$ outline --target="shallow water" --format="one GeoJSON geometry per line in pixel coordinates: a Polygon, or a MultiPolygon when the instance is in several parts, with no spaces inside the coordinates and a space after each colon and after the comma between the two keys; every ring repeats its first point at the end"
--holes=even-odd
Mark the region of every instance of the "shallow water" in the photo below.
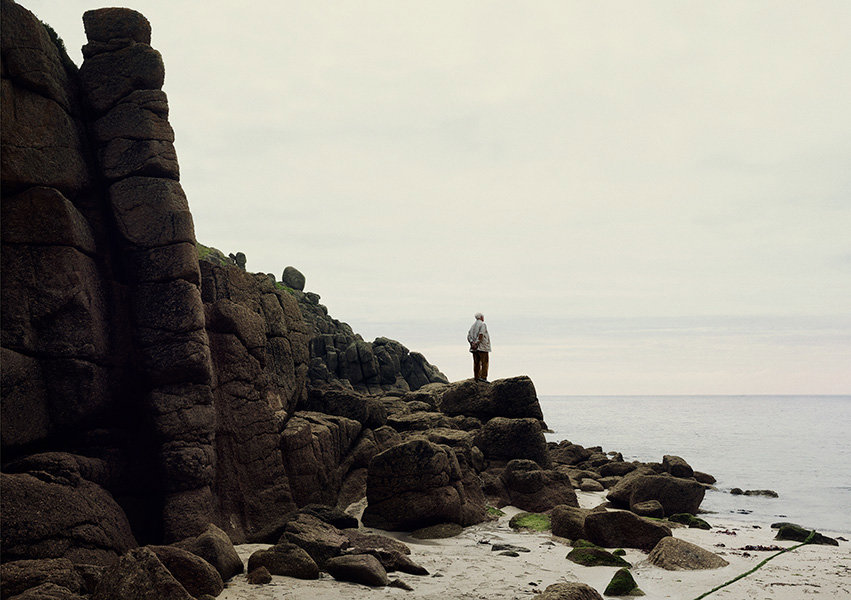
{"type": "Polygon", "coordinates": [[[851,447],[848,430],[851,425],[851,396],[541,396],[540,400],[545,420],[554,433],[547,434],[548,441],[567,440],[585,446],[602,446],[604,451],[622,451],[625,460],[660,461],[665,453],[682,456],[696,470],[709,473],[716,477],[718,491],[708,491],[701,508],[731,518],[766,524],[786,520],[827,531],[851,533],[851,447]],[[728,492],[733,486],[745,490],[770,489],[778,492],[779,498],[733,496],[728,492]]]}

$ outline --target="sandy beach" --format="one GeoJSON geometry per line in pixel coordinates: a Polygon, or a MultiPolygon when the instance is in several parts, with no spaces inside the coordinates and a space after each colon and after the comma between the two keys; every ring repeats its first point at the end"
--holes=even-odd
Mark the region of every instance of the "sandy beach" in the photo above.
{"type": "MultiPolygon", "coordinates": [[[[551,584],[566,581],[583,581],[602,593],[617,569],[613,567],[584,567],[567,560],[568,542],[549,534],[513,531],[508,524],[510,517],[520,511],[508,506],[499,520],[466,528],[460,536],[442,540],[417,540],[405,534],[376,531],[408,543],[412,551],[411,558],[428,569],[430,575],[420,576],[391,572],[391,579],[400,578],[414,589],[409,591],[391,587],[375,588],[336,581],[324,572],[316,581],[305,581],[275,576],[269,585],[249,585],[242,574],[228,583],[219,600],[270,600],[310,598],[315,600],[387,598],[505,600],[531,598],[551,584]],[[492,543],[505,543],[529,549],[517,557],[501,556],[491,550],[492,543]]],[[[766,526],[759,526],[703,515],[713,528],[709,530],[674,528],[674,535],[723,556],[730,564],[722,569],[699,571],[667,571],[651,564],[643,551],[627,549],[625,559],[633,564],[632,574],[648,600],[691,600],[751,569],[777,551],[745,551],[745,546],[795,546],[795,542],[773,540],[775,531],[766,526]]],[[[797,600],[810,597],[837,599],[851,597],[851,545],[842,541],[840,547],[807,545],[773,559],[754,573],[712,594],[708,598],[736,600],[797,600]]],[[[603,502],[603,494],[579,492],[580,505],[590,508],[603,502]]],[[[240,545],[237,549],[244,561],[262,545],[240,545]]]]}

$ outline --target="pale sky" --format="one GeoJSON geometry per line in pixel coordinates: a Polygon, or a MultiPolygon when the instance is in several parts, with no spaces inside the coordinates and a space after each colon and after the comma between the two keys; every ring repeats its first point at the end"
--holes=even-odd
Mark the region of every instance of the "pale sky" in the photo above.
{"type": "MultiPolygon", "coordinates": [[[[152,45],[162,53],[179,162],[199,241],[227,252],[245,252],[249,270],[280,274],[287,265],[298,267],[334,317],[347,322],[367,340],[386,335],[425,355],[453,381],[472,376],[465,337],[476,310],[484,313],[492,336],[491,379],[530,374],[540,394],[851,394],[851,1],[818,1],[450,1],[137,1],[129,4],[152,22],[152,45]]],[[[84,37],[81,15],[99,4],[74,0],[20,2],[56,29],[79,65],[84,37]]]]}

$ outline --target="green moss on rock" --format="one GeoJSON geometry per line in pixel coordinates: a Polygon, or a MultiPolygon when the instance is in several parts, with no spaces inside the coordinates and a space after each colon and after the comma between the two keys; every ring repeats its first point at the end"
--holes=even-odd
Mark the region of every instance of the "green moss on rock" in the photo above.
{"type": "Polygon", "coordinates": [[[668,520],[675,523],[686,525],[690,528],[698,528],[704,530],[710,530],[711,526],[707,522],[688,513],[679,513],[669,517],[668,520]]]}
{"type": "Polygon", "coordinates": [[[628,567],[632,565],[620,557],[616,556],[604,549],[597,547],[584,547],[580,548],[574,548],[565,558],[583,566],[605,566],[628,567]]]}
{"type": "Polygon", "coordinates": [[[611,596],[643,596],[644,594],[638,587],[629,570],[625,568],[620,568],[614,575],[604,592],[604,595],[611,596]]]}
{"type": "Polygon", "coordinates": [[[509,522],[509,526],[514,529],[527,529],[540,532],[551,530],[551,522],[548,515],[541,513],[531,513],[525,512],[516,514],[509,522]]]}
{"type": "Polygon", "coordinates": [[[501,517],[505,515],[505,512],[499,509],[492,506],[487,506],[486,509],[487,514],[491,516],[497,517],[501,517]]]}

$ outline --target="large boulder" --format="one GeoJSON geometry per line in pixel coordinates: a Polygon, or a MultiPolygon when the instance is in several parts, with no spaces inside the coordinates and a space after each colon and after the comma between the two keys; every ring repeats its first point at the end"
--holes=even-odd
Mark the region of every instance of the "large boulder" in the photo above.
{"type": "Polygon", "coordinates": [[[449,416],[460,415],[475,417],[485,422],[494,417],[544,419],[533,382],[526,375],[512,378],[497,380],[488,385],[482,385],[471,380],[450,384],[441,395],[439,409],[449,416]]]}
{"type": "Polygon", "coordinates": [[[656,545],[649,554],[648,559],[654,565],[667,570],[696,570],[721,568],[729,564],[726,560],[716,554],[687,541],[672,537],[664,537],[656,545]]]}
{"type": "Polygon", "coordinates": [[[575,582],[563,582],[549,585],[544,592],[537,596],[537,600],[603,600],[603,597],[593,588],[585,583],[575,582]]]}
{"type": "Polygon", "coordinates": [[[208,594],[215,597],[223,591],[224,585],[220,574],[210,563],[198,556],[188,551],[175,546],[147,546],[159,559],[172,575],[192,596],[197,598],[204,594],[208,594]]]}
{"type": "Polygon", "coordinates": [[[553,508],[550,515],[553,536],[554,535],[572,540],[585,539],[587,536],[585,532],[585,520],[591,510],[569,505],[558,505],[553,508]]]}
{"type": "Polygon", "coordinates": [[[244,566],[232,542],[225,532],[214,525],[210,523],[204,532],[196,537],[184,540],[174,545],[189,551],[203,559],[217,570],[223,581],[227,581],[234,576],[243,572],[244,566]]]}
{"type": "Polygon", "coordinates": [[[544,434],[539,420],[532,418],[513,419],[501,417],[493,417],[476,433],[474,444],[481,449],[487,459],[499,461],[509,461],[513,459],[527,459],[535,461],[541,468],[551,468],[551,463],[544,434]]]}
{"type": "Polygon", "coordinates": [[[399,571],[419,575],[428,575],[428,570],[414,562],[410,557],[411,550],[407,545],[393,538],[377,534],[366,534],[354,529],[347,529],[342,532],[349,540],[351,546],[344,551],[349,554],[369,554],[374,556],[379,560],[386,571],[399,571]]]}
{"type": "Polygon", "coordinates": [[[468,499],[462,483],[462,471],[454,451],[448,447],[435,444],[424,439],[414,439],[377,454],[370,462],[367,481],[367,507],[362,517],[363,523],[368,526],[389,530],[412,530],[439,523],[450,522],[468,525],[484,520],[484,506],[474,511],[463,510],[468,499]]]}
{"type": "Polygon", "coordinates": [[[292,543],[306,551],[320,568],[324,568],[325,563],[331,558],[340,554],[344,548],[349,545],[349,541],[340,530],[309,514],[301,513],[292,520],[288,522],[279,543],[292,543]]]}
{"type": "Polygon", "coordinates": [[[671,530],[666,526],[640,517],[630,512],[617,510],[604,512],[593,512],[587,515],[584,522],[585,532],[588,540],[600,546],[607,547],[627,547],[650,550],[664,537],[671,535],[671,530]]]}
{"type": "Polygon", "coordinates": [[[252,572],[259,567],[265,567],[271,575],[285,576],[308,580],[319,578],[319,569],[316,563],[304,549],[292,543],[283,542],[270,548],[256,551],[248,559],[248,572],[252,572]]]}
{"type": "Polygon", "coordinates": [[[508,496],[508,504],[529,512],[542,512],[547,511],[558,505],[579,506],[577,496],[571,484],[569,476],[558,471],[541,469],[536,462],[526,459],[514,459],[509,462],[500,476],[508,496]]]}
{"type": "Polygon", "coordinates": [[[326,564],[326,569],[336,580],[358,583],[375,587],[387,586],[390,582],[385,569],[374,555],[355,555],[338,556],[328,560],[326,564]]]}
{"type": "Polygon", "coordinates": [[[70,560],[64,558],[54,559],[22,560],[3,563],[0,567],[0,598],[6,599],[20,594],[29,589],[48,583],[55,584],[75,593],[80,592],[84,587],[84,582],[82,577],[70,560]]]}
{"type": "Polygon", "coordinates": [[[107,491],[95,484],[82,479],[73,484],[42,473],[45,481],[32,474],[0,474],[3,498],[0,508],[2,515],[2,546],[5,561],[44,558],[69,558],[72,562],[108,565],[114,563],[118,557],[128,550],[137,546],[125,514],[107,491]]]}
{"type": "Polygon", "coordinates": [[[662,464],[666,472],[675,477],[686,478],[691,478],[694,474],[692,467],[681,457],[674,455],[664,455],[663,458],[662,464]]]}
{"type": "Polygon", "coordinates": [[[665,516],[681,513],[696,514],[705,494],[705,486],[692,479],[686,479],[664,475],[640,475],[626,477],[609,491],[607,498],[615,506],[623,508],[631,508],[636,504],[652,500],[656,500],[663,506],[665,516]]]}
{"type": "Polygon", "coordinates": [[[147,548],[137,548],[127,553],[114,565],[106,571],[90,600],[193,600],[193,598],[160,561],[154,552],[147,548]]]}

